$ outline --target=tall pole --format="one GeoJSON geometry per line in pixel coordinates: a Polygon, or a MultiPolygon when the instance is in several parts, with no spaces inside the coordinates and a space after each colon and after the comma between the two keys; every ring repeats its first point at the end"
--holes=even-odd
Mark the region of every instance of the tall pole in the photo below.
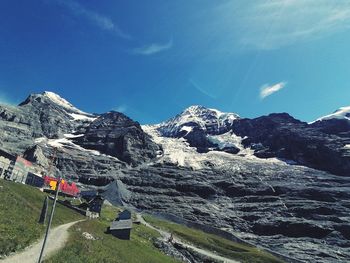
{"type": "Polygon", "coordinates": [[[61,178],[58,178],[58,180],[56,186],[55,196],[54,201],[51,212],[47,227],[43,243],[39,258],[38,263],[41,263],[42,262],[42,258],[44,253],[46,243],[48,236],[52,221],[56,204],[57,199],[59,191],[60,184],[61,182],[61,178]]]}

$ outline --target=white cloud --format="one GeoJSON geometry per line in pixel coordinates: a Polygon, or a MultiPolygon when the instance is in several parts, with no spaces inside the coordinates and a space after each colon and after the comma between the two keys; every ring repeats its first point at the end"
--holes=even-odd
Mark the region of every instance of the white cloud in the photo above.
{"type": "Polygon", "coordinates": [[[172,39],[165,43],[152,43],[152,44],[141,47],[135,48],[132,51],[132,53],[142,55],[151,55],[159,53],[170,49],[173,45],[173,41],[172,39]]]}
{"type": "Polygon", "coordinates": [[[279,91],[285,87],[287,83],[285,82],[279,82],[279,83],[272,85],[267,84],[263,85],[260,89],[260,98],[263,99],[279,91]]]}
{"type": "Polygon", "coordinates": [[[257,0],[255,1],[247,1],[243,3],[239,1],[228,1],[218,7],[214,12],[217,19],[212,22],[210,32],[216,34],[214,29],[217,28],[217,34],[221,35],[220,43],[229,43],[232,45],[238,45],[243,48],[250,48],[262,50],[269,50],[326,37],[336,33],[345,31],[350,29],[350,1],[308,0],[257,0]]]}
{"type": "Polygon", "coordinates": [[[120,29],[119,26],[114,23],[112,19],[104,15],[94,11],[87,9],[79,3],[72,0],[55,0],[56,2],[69,9],[74,15],[83,17],[87,19],[103,30],[113,32],[120,37],[123,38],[127,39],[131,38],[131,37],[120,29]]]}

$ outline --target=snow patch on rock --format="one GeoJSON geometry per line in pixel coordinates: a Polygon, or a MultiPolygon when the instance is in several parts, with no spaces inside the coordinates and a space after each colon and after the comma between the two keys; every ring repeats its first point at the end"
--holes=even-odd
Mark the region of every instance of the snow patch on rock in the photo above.
{"type": "Polygon", "coordinates": [[[35,140],[36,143],[45,144],[55,148],[72,148],[81,151],[85,151],[95,155],[101,155],[101,153],[99,151],[86,149],[74,143],[68,139],[69,135],[65,138],[54,139],[50,139],[42,137],[35,140]]]}
{"type": "Polygon", "coordinates": [[[75,120],[84,120],[92,122],[93,121],[97,119],[97,118],[87,116],[87,115],[73,113],[69,113],[70,116],[75,120]]]}
{"type": "MultiPolygon", "coordinates": [[[[254,156],[252,150],[246,149],[241,145],[237,144],[242,150],[244,153],[237,155],[219,151],[210,151],[206,153],[198,153],[195,147],[191,147],[184,138],[174,138],[161,136],[159,129],[159,125],[143,125],[142,128],[148,135],[150,135],[154,142],[161,145],[163,149],[163,155],[157,160],[160,162],[167,162],[183,167],[190,167],[195,170],[205,169],[210,165],[219,167],[223,167],[223,169],[238,170],[242,162],[265,163],[277,163],[282,164],[284,163],[276,158],[261,159],[254,156]]],[[[230,139],[236,143],[241,140],[235,135],[230,139]]],[[[228,133],[223,136],[230,136],[228,133]]]]}
{"type": "Polygon", "coordinates": [[[233,133],[229,132],[219,135],[208,135],[207,138],[213,143],[217,145],[218,145],[219,149],[223,149],[228,147],[232,147],[232,146],[236,147],[240,150],[240,154],[243,155],[253,155],[254,151],[253,150],[249,148],[245,148],[242,143],[243,138],[233,133]]]}
{"type": "Polygon", "coordinates": [[[91,122],[97,119],[97,118],[92,115],[82,111],[75,107],[69,102],[54,92],[46,91],[42,93],[43,96],[47,98],[52,102],[61,107],[67,110],[68,110],[68,115],[69,115],[74,119],[72,120],[83,121],[91,121],[91,122]]]}
{"type": "Polygon", "coordinates": [[[83,135],[85,134],[76,134],[78,135],[72,134],[65,134],[63,135],[67,138],[77,138],[85,136],[83,135]]]}
{"type": "Polygon", "coordinates": [[[333,113],[322,117],[313,122],[309,123],[311,124],[315,122],[320,121],[334,119],[338,119],[342,120],[342,119],[350,121],[350,106],[346,107],[342,107],[333,113]]]}

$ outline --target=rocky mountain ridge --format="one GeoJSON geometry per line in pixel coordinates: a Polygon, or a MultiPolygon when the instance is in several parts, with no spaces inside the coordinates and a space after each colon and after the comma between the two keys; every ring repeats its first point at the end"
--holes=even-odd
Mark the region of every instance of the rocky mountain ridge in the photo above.
{"type": "Polygon", "coordinates": [[[336,118],[327,117],[310,124],[295,119],[287,113],[272,114],[253,119],[241,118],[235,114],[221,113],[216,110],[212,110],[196,106],[187,109],[182,113],[166,122],[159,124],[157,128],[162,136],[177,138],[184,138],[192,147],[196,147],[199,152],[207,152],[211,150],[223,151],[235,154],[239,153],[242,147],[239,144],[254,151],[254,155],[260,158],[270,158],[274,157],[298,164],[330,172],[339,175],[347,176],[350,175],[350,153],[347,148],[350,143],[350,122],[347,118],[339,119],[340,112],[335,114],[336,118]],[[237,135],[239,140],[238,144],[233,143],[229,144],[228,141],[237,140],[237,135]],[[222,134],[227,134],[224,140],[220,139],[222,134]],[[227,143],[222,147],[222,142],[227,143]]]}
{"type": "Polygon", "coordinates": [[[113,112],[95,115],[82,112],[56,94],[47,93],[33,94],[17,107],[0,106],[0,124],[1,148],[13,153],[20,153],[30,160],[46,166],[54,148],[57,148],[57,167],[61,176],[81,182],[81,187],[98,187],[109,201],[157,213],[175,214],[188,220],[222,229],[255,243],[306,262],[345,262],[350,256],[350,216],[349,137],[344,125],[341,131],[334,131],[328,127],[330,119],[309,124],[297,120],[286,114],[274,114],[253,119],[244,119],[233,113],[225,113],[199,106],[194,106],[168,121],[154,126],[142,126],[121,113],[113,112]]]}

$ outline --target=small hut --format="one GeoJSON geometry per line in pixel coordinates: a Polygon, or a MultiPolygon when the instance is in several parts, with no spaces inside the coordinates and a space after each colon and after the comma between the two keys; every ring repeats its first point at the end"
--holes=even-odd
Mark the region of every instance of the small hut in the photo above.
{"type": "Polygon", "coordinates": [[[132,227],[131,212],[127,210],[122,211],[124,212],[119,213],[118,217],[113,221],[109,229],[109,232],[114,236],[120,239],[125,240],[130,240],[130,235],[132,227]]]}

